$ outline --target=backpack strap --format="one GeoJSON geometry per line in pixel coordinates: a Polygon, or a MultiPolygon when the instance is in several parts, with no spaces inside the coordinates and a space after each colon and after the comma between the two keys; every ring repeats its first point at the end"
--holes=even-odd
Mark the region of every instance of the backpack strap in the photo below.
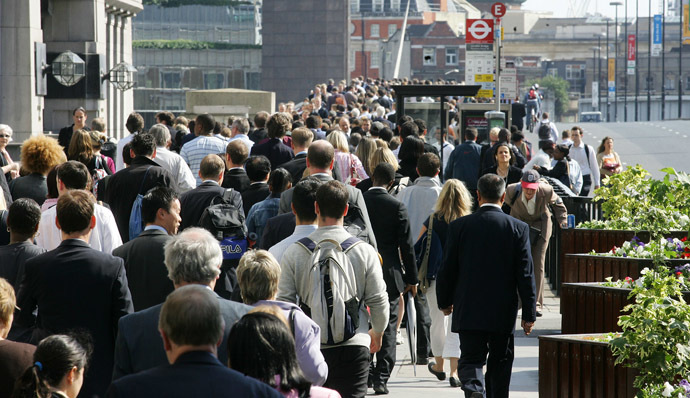
{"type": "Polygon", "coordinates": [[[521,191],[521,185],[517,185],[515,192],[512,197],[511,200],[510,206],[512,207],[514,205],[515,201],[520,193],[521,191]]]}
{"type": "Polygon", "coordinates": [[[296,242],[301,245],[303,247],[310,252],[314,251],[316,247],[316,242],[307,237],[305,237],[301,239],[296,242]]]}
{"type": "Polygon", "coordinates": [[[340,245],[343,252],[347,252],[350,248],[357,244],[357,243],[362,242],[361,240],[355,237],[350,237],[343,241],[340,245]]]}
{"type": "Polygon", "coordinates": [[[590,156],[589,149],[587,144],[584,144],[584,148],[588,164],[588,168],[589,167],[590,161],[590,156]]]}

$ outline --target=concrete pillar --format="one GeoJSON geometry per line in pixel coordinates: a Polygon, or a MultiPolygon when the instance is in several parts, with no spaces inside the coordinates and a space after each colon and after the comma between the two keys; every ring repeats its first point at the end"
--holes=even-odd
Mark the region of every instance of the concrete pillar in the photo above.
{"type": "Polygon", "coordinates": [[[17,144],[30,136],[43,130],[43,98],[35,95],[35,85],[36,81],[34,69],[35,57],[34,43],[43,41],[43,36],[41,28],[41,0],[23,0],[21,1],[0,1],[0,68],[0,123],[10,125],[14,131],[14,139],[17,144]]]}

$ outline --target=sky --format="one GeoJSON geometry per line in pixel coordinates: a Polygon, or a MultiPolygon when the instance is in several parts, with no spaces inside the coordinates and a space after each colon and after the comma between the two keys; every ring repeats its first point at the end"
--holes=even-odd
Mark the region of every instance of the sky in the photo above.
{"type": "MultiPolygon", "coordinates": [[[[552,11],[555,17],[567,17],[569,8],[570,0],[527,0],[522,6],[523,9],[533,10],[552,11]]],[[[592,14],[596,12],[613,18],[615,15],[615,7],[609,5],[610,0],[589,0],[588,12],[592,14]]],[[[652,14],[657,13],[661,6],[661,0],[637,0],[639,3],[639,16],[647,16],[649,13],[649,2],[652,1],[652,14]]],[[[635,0],[628,0],[628,16],[635,16],[635,0]]],[[[572,0],[572,3],[579,7],[585,0],[572,0]]],[[[618,12],[619,18],[624,14],[624,7],[620,6],[618,12]]],[[[618,0],[625,4],[625,0],[618,0]]]]}

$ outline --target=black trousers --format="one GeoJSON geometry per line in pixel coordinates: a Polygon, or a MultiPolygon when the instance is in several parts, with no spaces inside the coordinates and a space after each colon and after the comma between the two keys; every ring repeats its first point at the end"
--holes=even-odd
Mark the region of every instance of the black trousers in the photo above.
{"type": "Polygon", "coordinates": [[[427,358],[431,356],[430,343],[430,328],[431,322],[427,300],[425,295],[419,288],[417,294],[414,299],[414,303],[416,311],[417,321],[417,358],[427,358]]]}
{"type": "Polygon", "coordinates": [[[372,382],[377,383],[387,383],[390,377],[396,361],[396,347],[398,312],[401,299],[398,295],[395,299],[389,300],[390,308],[389,323],[383,335],[381,350],[375,354],[376,360],[375,364],[371,369],[372,382]]]}
{"type": "Polygon", "coordinates": [[[324,386],[338,391],[343,398],[360,398],[365,396],[367,391],[367,381],[369,370],[369,348],[357,345],[351,346],[342,346],[333,348],[323,349],[321,351],[328,366],[328,377],[324,386]]]}
{"type": "Polygon", "coordinates": [[[484,331],[459,331],[461,354],[458,367],[458,375],[466,397],[470,397],[473,392],[486,392],[485,396],[489,398],[508,398],[514,353],[514,334],[495,333],[484,331]],[[485,378],[483,374],[483,367],[486,363],[487,371],[485,378]]]}
{"type": "Polygon", "coordinates": [[[591,174],[581,176],[583,177],[583,183],[579,196],[588,196],[590,188],[592,184],[592,178],[591,174]]]}

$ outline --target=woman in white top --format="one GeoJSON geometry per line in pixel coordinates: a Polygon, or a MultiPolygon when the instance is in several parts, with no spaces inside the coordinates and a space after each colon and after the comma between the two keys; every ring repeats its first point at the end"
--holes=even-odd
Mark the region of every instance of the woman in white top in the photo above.
{"type": "Polygon", "coordinates": [[[622,165],[618,154],[613,150],[614,142],[613,138],[607,136],[603,140],[597,151],[597,161],[602,179],[607,176],[608,176],[622,172],[622,165]]]}

